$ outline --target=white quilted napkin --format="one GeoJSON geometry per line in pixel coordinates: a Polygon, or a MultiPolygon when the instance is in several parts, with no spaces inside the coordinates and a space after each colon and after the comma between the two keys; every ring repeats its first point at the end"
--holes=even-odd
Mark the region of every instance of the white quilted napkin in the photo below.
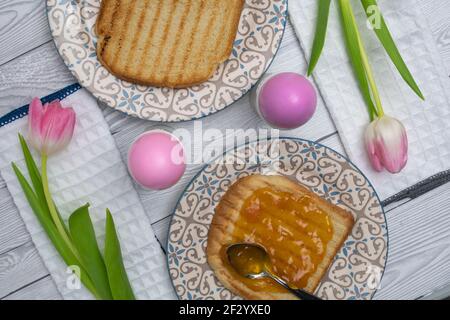
{"type": "MultiPolygon", "coordinates": [[[[418,0],[402,0],[398,1],[380,0],[379,4],[392,34],[407,64],[426,98],[425,102],[421,101],[403,81],[373,32],[365,27],[365,14],[359,1],[354,1],[354,7],[379,88],[385,112],[401,120],[407,128],[409,141],[409,158],[407,166],[400,174],[378,173],[373,170],[366,155],[363,140],[363,133],[370,120],[351,67],[345,46],[337,0],[332,2],[327,37],[323,53],[314,73],[314,79],[338,130],[345,148],[350,158],[368,177],[375,187],[381,199],[385,199],[427,178],[450,168],[450,83],[427,22],[420,12],[418,0]]],[[[314,35],[317,12],[317,0],[291,0],[289,4],[290,19],[299,38],[303,51],[309,60],[314,35]]]]}
{"type": "MultiPolygon", "coordinates": [[[[49,178],[51,190],[62,216],[66,219],[73,210],[88,202],[91,204],[90,211],[100,246],[102,251],[105,226],[105,207],[109,208],[113,215],[120,240],[126,269],[137,299],[167,299],[176,298],[170,281],[165,257],[160,246],[155,237],[149,221],[146,215],[105,121],[95,99],[88,93],[76,85],[54,95],[63,98],[62,104],[71,105],[77,113],[77,122],[74,137],[68,148],[49,159],[49,178]]],[[[27,117],[20,118],[26,114],[26,107],[14,112],[0,123],[0,172],[29,231],[33,241],[64,299],[92,299],[91,294],[85,289],[69,289],[67,283],[68,275],[64,262],[53,247],[28,204],[11,166],[12,161],[16,162],[24,174],[28,175],[17,137],[18,132],[26,133],[27,117]]]]}

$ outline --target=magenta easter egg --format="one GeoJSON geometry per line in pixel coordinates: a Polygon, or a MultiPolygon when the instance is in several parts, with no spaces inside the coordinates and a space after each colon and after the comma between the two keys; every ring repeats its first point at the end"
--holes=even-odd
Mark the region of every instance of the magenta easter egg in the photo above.
{"type": "Polygon", "coordinates": [[[317,97],[316,90],[308,79],[296,73],[290,72],[286,72],[266,77],[258,87],[256,93],[256,107],[258,112],[263,119],[272,126],[282,129],[294,129],[308,122],[312,117],[316,109],[317,101],[317,97]]]}
{"type": "Polygon", "coordinates": [[[131,175],[136,182],[145,188],[156,190],[166,189],[176,184],[184,173],[186,167],[184,149],[182,144],[176,137],[169,133],[164,131],[155,130],[147,132],[141,135],[134,141],[129,150],[128,155],[128,168],[131,175]]]}

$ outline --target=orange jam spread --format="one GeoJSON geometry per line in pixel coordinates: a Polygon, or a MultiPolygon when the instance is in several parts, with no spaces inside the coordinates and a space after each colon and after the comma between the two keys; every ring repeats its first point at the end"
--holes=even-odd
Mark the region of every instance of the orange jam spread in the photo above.
{"type": "MultiPolygon", "coordinates": [[[[328,215],[316,205],[311,197],[307,195],[298,196],[292,193],[273,190],[269,188],[263,188],[257,190],[244,202],[232,236],[233,243],[257,243],[267,251],[270,262],[269,267],[272,272],[282,278],[293,288],[306,288],[309,277],[313,274],[324,257],[327,245],[333,236],[333,228],[328,215]]],[[[282,292],[286,290],[269,279],[254,280],[242,278],[246,285],[255,290],[276,291],[282,292]]]]}

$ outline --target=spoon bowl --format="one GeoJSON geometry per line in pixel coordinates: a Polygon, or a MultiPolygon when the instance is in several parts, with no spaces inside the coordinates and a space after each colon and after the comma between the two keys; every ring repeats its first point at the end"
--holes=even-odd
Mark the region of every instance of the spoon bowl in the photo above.
{"type": "Polygon", "coordinates": [[[229,246],[226,251],[229,263],[237,273],[243,277],[250,279],[255,279],[270,278],[303,300],[321,300],[321,299],[301,289],[295,289],[291,287],[282,279],[270,271],[270,259],[265,249],[261,246],[257,244],[243,243],[237,243],[229,246]]]}
{"type": "Polygon", "coordinates": [[[228,259],[233,268],[238,272],[241,276],[253,279],[261,278],[266,276],[266,269],[268,264],[270,263],[269,258],[264,248],[256,244],[251,244],[239,243],[231,245],[227,248],[227,253],[228,259]]]}

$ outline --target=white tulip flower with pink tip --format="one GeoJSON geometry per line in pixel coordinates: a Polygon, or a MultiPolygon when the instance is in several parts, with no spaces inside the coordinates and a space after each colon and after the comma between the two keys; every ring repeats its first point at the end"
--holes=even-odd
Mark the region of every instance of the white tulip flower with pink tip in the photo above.
{"type": "Polygon", "coordinates": [[[402,123],[398,120],[389,116],[384,115],[379,118],[375,119],[367,128],[365,132],[365,143],[369,158],[374,169],[379,172],[383,171],[384,168],[391,173],[398,173],[405,167],[408,157],[408,140],[405,128],[402,123]]]}

